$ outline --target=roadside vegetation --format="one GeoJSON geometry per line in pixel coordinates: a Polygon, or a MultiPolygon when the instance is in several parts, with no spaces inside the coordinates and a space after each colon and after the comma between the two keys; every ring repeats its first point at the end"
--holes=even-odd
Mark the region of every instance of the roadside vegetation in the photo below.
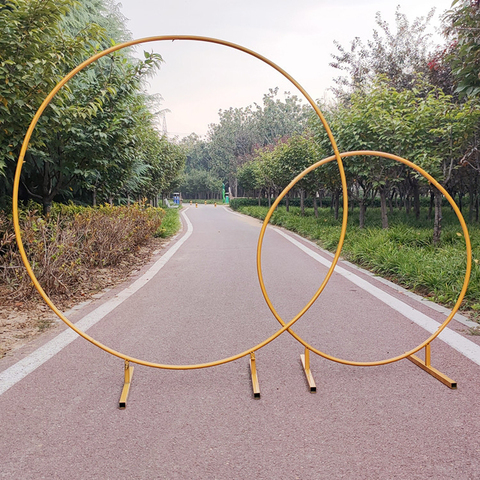
{"type": "Polygon", "coordinates": [[[164,216],[162,220],[159,229],[158,227],[153,236],[161,238],[168,238],[174,235],[179,231],[181,227],[181,223],[179,213],[179,208],[168,208],[164,210],[164,216]]]}
{"type": "MultiPolygon", "coordinates": [[[[107,268],[120,268],[135,261],[136,254],[156,236],[164,238],[175,233],[179,226],[175,221],[179,214],[168,214],[168,221],[164,225],[164,220],[167,216],[163,209],[140,204],[128,206],[111,206],[107,204],[96,207],[85,207],[73,205],[53,204],[49,218],[42,217],[40,205],[32,203],[20,212],[20,223],[25,250],[35,275],[48,295],[52,295],[56,298],[67,298],[74,297],[79,293],[98,290],[103,285],[96,285],[96,276],[107,268]]],[[[17,249],[11,216],[0,212],[0,299],[5,303],[29,300],[34,293],[34,289],[17,249]]]]}
{"type": "MultiPolygon", "coordinates": [[[[358,221],[358,210],[350,213],[346,237],[342,253],[342,257],[431,299],[451,307],[455,303],[463,283],[466,265],[465,243],[456,215],[449,208],[445,213],[445,223],[441,245],[434,246],[432,239],[433,220],[427,220],[428,208],[422,206],[419,219],[398,210],[392,217],[389,229],[382,229],[379,207],[368,209],[366,214],[369,227],[360,229],[358,221]]],[[[284,206],[276,210],[271,219],[271,224],[283,227],[316,242],[319,246],[333,252],[337,248],[341,227],[341,220],[336,220],[331,208],[320,208],[316,217],[313,208],[305,208],[303,216],[299,207],[291,207],[289,213],[284,206]]],[[[476,225],[469,228],[473,251],[473,268],[469,286],[464,302],[464,309],[472,310],[474,319],[480,315],[480,227],[476,225]]],[[[268,206],[248,205],[246,200],[232,200],[231,207],[240,212],[263,220],[268,212],[268,206]]]]}
{"type": "MultiPolygon", "coordinates": [[[[26,251],[36,276],[46,291],[63,308],[122,280],[149,259],[151,255],[179,226],[174,213],[168,214],[158,206],[162,198],[177,189],[186,158],[185,150],[159,128],[162,98],[147,93],[147,79],[160,70],[163,60],[160,54],[124,49],[102,58],[75,76],[62,88],[41,117],[30,142],[23,166],[19,187],[20,219],[26,251]]],[[[0,331],[2,341],[23,337],[27,323],[33,332],[49,323],[35,324],[41,306],[16,248],[12,225],[11,210],[14,173],[23,139],[32,118],[44,99],[61,78],[90,56],[111,46],[132,39],[118,3],[111,0],[0,0],[0,304],[0,331]],[[23,315],[28,308],[31,317],[23,315]]]]}
{"type": "MultiPolygon", "coordinates": [[[[474,249],[473,272],[464,307],[479,311],[479,289],[480,146],[480,70],[478,60],[480,49],[475,32],[480,29],[480,3],[467,0],[455,0],[448,11],[442,13],[440,28],[444,35],[444,45],[435,45],[430,34],[433,12],[411,21],[397,8],[394,26],[388,25],[378,12],[376,19],[377,27],[369,40],[355,39],[347,46],[337,44],[331,65],[339,71],[332,101],[318,103],[335,137],[339,151],[375,150],[397,155],[413,162],[435,178],[456,201],[468,224],[474,249]]],[[[464,240],[457,220],[440,191],[415,171],[398,162],[381,157],[356,155],[344,159],[350,210],[348,231],[343,253],[346,258],[447,305],[451,305],[459,294],[465,268],[464,240]]],[[[206,143],[194,152],[209,152],[212,167],[233,192],[231,207],[263,219],[267,208],[295,176],[314,163],[333,154],[333,148],[317,115],[296,99],[296,130],[282,121],[286,103],[271,97],[267,100],[279,105],[270,118],[276,121],[258,122],[258,107],[232,110],[212,129],[206,143]],[[215,152],[229,151],[228,161],[229,175],[222,175],[215,152]],[[258,135],[260,125],[281,125],[271,137],[258,135]]],[[[294,186],[274,215],[271,221],[312,239],[331,251],[336,248],[341,227],[342,191],[338,166],[333,161],[310,173],[294,186]]]]}
{"type": "MultiPolygon", "coordinates": [[[[393,26],[385,22],[379,12],[376,17],[376,28],[369,39],[354,39],[347,47],[336,42],[331,65],[339,71],[331,100],[317,102],[332,130],[340,151],[374,150],[392,153],[410,160],[427,171],[463,206],[468,206],[468,219],[479,222],[480,198],[480,159],[478,146],[480,119],[480,87],[478,59],[479,48],[475,32],[480,29],[480,4],[467,0],[456,0],[448,12],[441,12],[440,25],[432,25],[434,11],[410,21],[398,7],[393,26]],[[435,26],[444,34],[443,44],[435,44],[431,38],[435,26]]],[[[220,111],[218,123],[211,124],[206,136],[201,138],[193,134],[181,141],[187,153],[185,174],[180,187],[184,198],[218,198],[222,183],[232,198],[249,197],[271,201],[296,175],[316,161],[333,154],[333,148],[317,116],[309,105],[296,95],[272,89],[264,97],[262,103],[220,111]]],[[[382,158],[356,156],[345,160],[349,198],[354,203],[361,227],[370,227],[365,212],[378,200],[381,206],[382,228],[389,228],[389,205],[400,203],[418,217],[420,205],[426,199],[431,201],[435,224],[432,233],[434,243],[440,244],[442,232],[442,200],[440,192],[417,174],[399,163],[382,158]]],[[[319,169],[298,183],[286,200],[287,209],[292,198],[300,199],[301,206],[308,198],[319,205],[326,197],[333,201],[337,213],[341,191],[337,166],[333,162],[319,169]]]]}
{"type": "MultiPolygon", "coordinates": [[[[46,292],[58,307],[64,311],[79,303],[89,299],[94,295],[101,295],[108,289],[124,281],[151,259],[152,253],[162,247],[165,239],[176,233],[180,227],[177,209],[163,209],[140,203],[129,206],[112,206],[108,204],[92,207],[53,203],[49,217],[42,216],[42,206],[32,202],[20,211],[20,222],[24,246],[35,275],[46,292]]],[[[24,267],[15,242],[11,215],[0,211],[0,358],[26,341],[54,325],[56,321],[54,315],[39,297],[24,267]]]]}
{"type": "Polygon", "coordinates": [[[221,199],[223,198],[215,199],[208,199],[200,197],[201,198],[193,199],[188,198],[181,200],[183,201],[183,205],[189,205],[191,201],[194,206],[196,204],[194,203],[203,204],[213,205],[215,204],[219,205],[223,205],[226,203],[221,199]]]}

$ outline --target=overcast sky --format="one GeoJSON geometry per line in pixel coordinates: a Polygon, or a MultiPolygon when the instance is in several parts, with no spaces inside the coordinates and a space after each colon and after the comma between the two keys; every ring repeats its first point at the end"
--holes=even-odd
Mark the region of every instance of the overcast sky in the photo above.
{"type": "MultiPolygon", "coordinates": [[[[398,4],[411,22],[416,16],[425,16],[434,5],[437,12],[432,23],[432,30],[440,25],[439,15],[451,6],[452,0],[295,0],[134,0],[121,0],[121,11],[128,19],[127,25],[134,38],[169,34],[210,36],[242,45],[263,55],[284,69],[298,81],[314,99],[322,98],[339,72],[330,66],[331,54],[336,52],[333,39],[347,47],[356,35],[365,41],[370,38],[375,27],[375,13],[380,11],[383,18],[394,26],[394,10],[398,4]]],[[[270,67],[245,54],[223,46],[194,42],[160,42],[146,45],[144,49],[160,53],[165,61],[159,73],[150,80],[150,93],[161,93],[164,99],[162,107],[170,110],[166,117],[169,134],[182,137],[193,132],[205,136],[209,124],[218,122],[218,110],[246,106],[254,102],[261,103],[262,96],[269,88],[280,87],[280,92],[289,91],[298,93],[293,85],[270,67]]]]}

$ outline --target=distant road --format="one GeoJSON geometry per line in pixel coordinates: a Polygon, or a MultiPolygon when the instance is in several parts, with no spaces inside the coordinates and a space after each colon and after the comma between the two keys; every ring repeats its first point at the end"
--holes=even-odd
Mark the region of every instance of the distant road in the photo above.
{"type": "MultiPolygon", "coordinates": [[[[172,371],[136,366],[126,411],[116,407],[123,383],[123,363],[60,326],[0,362],[0,478],[17,479],[236,479],[473,479],[480,478],[480,450],[478,404],[480,396],[480,349],[478,337],[465,335],[469,323],[460,317],[432,346],[432,365],[458,382],[458,390],[451,390],[407,360],[381,367],[362,368],[343,366],[312,355],[311,362],[318,393],[309,393],[299,358],[304,349],[287,332],[256,353],[261,399],[253,399],[248,357],[217,367],[190,371],[172,371]]],[[[228,357],[252,347],[280,328],[262,297],[256,276],[255,251],[261,223],[220,206],[201,205],[184,209],[184,230],[176,239],[134,278],[71,316],[96,339],[128,355],[159,363],[180,364],[202,363],[228,357]]],[[[293,328],[317,348],[335,356],[364,362],[400,355],[425,340],[446,316],[444,310],[342,261],[327,287],[311,310],[293,328]]],[[[279,229],[269,228],[264,242],[263,263],[266,286],[276,309],[287,322],[305,305],[323,280],[332,256],[299,237],[279,229]]]]}

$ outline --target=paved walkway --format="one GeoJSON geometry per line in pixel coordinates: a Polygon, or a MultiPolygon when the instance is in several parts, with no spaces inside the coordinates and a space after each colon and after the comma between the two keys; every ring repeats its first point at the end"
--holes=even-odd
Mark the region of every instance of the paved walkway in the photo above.
{"type": "MultiPolygon", "coordinates": [[[[432,364],[458,382],[458,390],[450,390],[407,360],[381,367],[365,368],[348,367],[313,356],[311,362],[318,393],[309,393],[300,362],[301,345],[286,333],[256,353],[261,399],[253,398],[247,357],[219,367],[189,371],[157,370],[136,365],[127,410],[118,410],[117,405],[123,382],[123,362],[79,338],[72,340],[61,326],[0,363],[0,478],[17,479],[269,479],[473,479],[480,478],[479,398],[480,350],[477,337],[465,336],[466,325],[454,321],[448,333],[432,344],[432,364]]],[[[264,303],[256,278],[255,249],[261,223],[220,207],[199,205],[184,212],[193,229],[186,229],[156,261],[157,274],[147,267],[133,280],[73,314],[72,320],[82,322],[90,335],[121,352],[150,361],[175,364],[192,364],[220,359],[248,349],[275,332],[279,326],[264,303]]],[[[343,262],[317,303],[293,328],[308,341],[325,352],[353,360],[375,360],[400,354],[428,338],[428,331],[446,316],[440,311],[343,262]]],[[[330,257],[299,238],[269,228],[264,247],[264,274],[267,288],[279,313],[289,320],[304,306],[324,277],[330,257]]]]}

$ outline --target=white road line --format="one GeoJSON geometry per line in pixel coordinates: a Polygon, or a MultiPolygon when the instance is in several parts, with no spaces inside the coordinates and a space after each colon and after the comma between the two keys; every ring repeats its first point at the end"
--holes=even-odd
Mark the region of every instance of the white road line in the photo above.
{"type": "MultiPolygon", "coordinates": [[[[344,268],[337,265],[334,271],[369,293],[429,332],[433,334],[439,327],[440,323],[417,310],[391,295],[376,287],[370,283],[344,268]]],[[[439,336],[438,338],[480,366],[480,346],[447,327],[439,336]]],[[[331,262],[309,248],[281,230],[277,228],[272,229],[282,236],[312,258],[328,268],[331,264],[331,262]]]]}
{"type": "MultiPolygon", "coordinates": [[[[450,314],[451,310],[428,299],[414,293],[376,274],[362,268],[346,260],[341,260],[341,263],[348,266],[352,269],[356,270],[367,276],[374,278],[376,282],[382,283],[392,289],[403,294],[429,308],[446,316],[450,314]]],[[[310,245],[315,249],[332,258],[334,257],[334,254],[321,248],[314,242],[305,238],[294,232],[289,232],[289,235],[302,240],[304,242],[310,245]]],[[[454,317],[454,319],[468,327],[478,327],[478,323],[470,320],[457,312],[454,317]]]]}
{"type": "MultiPolygon", "coordinates": [[[[140,289],[160,271],[192,234],[193,230],[193,226],[186,215],[184,209],[181,213],[187,224],[187,232],[153,265],[148,270],[148,271],[128,287],[121,291],[114,297],[78,321],[75,325],[79,327],[84,332],[97,323],[140,289]]],[[[58,353],[65,347],[79,337],[74,331],[69,328],[27,356],[4,371],[0,373],[0,395],[4,393],[13,386],[48,360],[58,353]]]]}

